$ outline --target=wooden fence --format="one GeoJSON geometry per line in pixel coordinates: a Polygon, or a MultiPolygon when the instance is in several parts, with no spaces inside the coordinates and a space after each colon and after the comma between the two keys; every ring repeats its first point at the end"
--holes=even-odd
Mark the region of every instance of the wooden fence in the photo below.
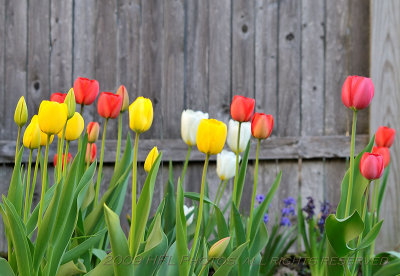
{"type": "MultiPolygon", "coordinates": [[[[369,75],[370,4],[368,0],[250,0],[88,0],[84,1],[0,0],[0,66],[0,164],[0,193],[6,193],[10,177],[17,129],[13,121],[13,111],[20,95],[26,96],[30,115],[36,113],[41,100],[48,99],[52,92],[69,90],[78,75],[99,80],[101,91],[115,91],[121,83],[127,87],[131,100],[140,95],[151,98],[154,105],[154,122],[151,130],[143,135],[138,159],[143,161],[148,150],[155,144],[165,152],[165,161],[174,160],[174,175],[179,175],[186,152],[185,144],[180,140],[180,113],[185,108],[197,109],[209,112],[210,116],[228,123],[230,101],[235,93],[256,98],[256,110],[272,114],[276,120],[272,138],[262,143],[259,177],[259,192],[267,192],[278,171],[283,170],[281,187],[271,206],[271,212],[276,214],[282,206],[281,200],[288,196],[313,196],[317,202],[327,199],[336,206],[340,195],[340,183],[345,171],[349,147],[350,114],[341,102],[341,85],[348,74],[369,75]]],[[[185,191],[199,191],[203,155],[194,150],[185,182],[185,191]]],[[[112,121],[107,132],[105,182],[109,179],[115,154],[116,122],[112,121]]],[[[369,119],[368,110],[360,112],[357,130],[358,150],[367,143],[369,134],[369,119]]],[[[254,164],[254,150],[253,146],[243,198],[243,208],[249,208],[254,164]]],[[[154,201],[159,202],[168,172],[166,161],[160,173],[154,201]]],[[[213,161],[208,175],[211,194],[215,193],[218,181],[213,161]]],[[[103,123],[93,106],[85,109],[84,116],[86,122],[97,120],[103,123]]],[[[0,251],[6,249],[5,237],[0,237],[0,251]]],[[[130,192],[129,188],[125,213],[129,210],[130,192]]],[[[143,184],[144,173],[141,169],[139,180],[143,184]]],[[[124,134],[128,131],[126,115],[124,134]]]]}

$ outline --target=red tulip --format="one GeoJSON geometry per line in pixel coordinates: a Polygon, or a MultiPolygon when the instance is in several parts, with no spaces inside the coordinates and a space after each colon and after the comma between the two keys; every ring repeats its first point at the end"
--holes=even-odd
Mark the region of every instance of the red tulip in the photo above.
{"type": "Polygon", "coordinates": [[[272,131],[273,127],[273,116],[268,114],[268,115],[264,113],[255,113],[252,119],[251,124],[251,129],[252,135],[256,138],[261,139],[265,139],[269,137],[272,131]]]}
{"type": "MultiPolygon", "coordinates": [[[[69,164],[70,163],[72,159],[72,155],[69,153],[68,152],[67,160],[67,164],[69,164]]],[[[56,167],[57,163],[57,154],[55,154],[53,161],[54,167],[56,167]]],[[[64,162],[65,154],[63,154],[62,161],[62,170],[64,166],[64,162]]]]}
{"type": "Polygon", "coordinates": [[[99,135],[100,127],[98,122],[90,122],[87,127],[88,141],[89,143],[93,143],[97,141],[99,135]]]}
{"type": "Polygon", "coordinates": [[[97,80],[92,80],[85,78],[79,77],[75,80],[74,84],[74,88],[73,86],[76,102],[76,103],[85,105],[89,105],[93,103],[97,97],[97,96],[99,92],[99,84],[97,80]]]}
{"type": "Polygon", "coordinates": [[[374,154],[379,154],[383,156],[384,166],[386,168],[390,162],[390,153],[389,148],[385,147],[378,147],[374,146],[372,152],[374,154]]]}
{"type": "Polygon", "coordinates": [[[88,162],[93,163],[96,158],[97,154],[97,147],[95,143],[89,144],[91,143],[88,143],[86,153],[85,159],[87,163],[88,162]]]}
{"type": "Polygon", "coordinates": [[[360,171],[363,176],[369,180],[379,179],[382,176],[384,168],[384,160],[382,155],[381,154],[377,154],[371,153],[365,152],[367,153],[364,153],[360,161],[360,171]]]}
{"type": "Polygon", "coordinates": [[[50,96],[50,101],[61,103],[64,103],[64,101],[67,95],[67,93],[63,93],[57,92],[56,93],[52,93],[51,98],[50,96]]]}
{"type": "Polygon", "coordinates": [[[114,118],[118,117],[119,114],[121,109],[122,101],[122,96],[115,94],[111,92],[101,92],[100,97],[99,95],[98,103],[97,107],[99,115],[105,118],[114,118]]]}
{"type": "Polygon", "coordinates": [[[369,106],[370,102],[371,102],[374,95],[374,86],[372,80],[369,78],[357,76],[350,76],[346,78],[346,79],[343,85],[342,92],[342,100],[345,106],[352,109],[359,110],[363,109],[369,106]]]}
{"type": "Polygon", "coordinates": [[[376,132],[375,137],[375,142],[378,147],[387,147],[387,148],[391,147],[394,141],[395,137],[395,129],[384,126],[380,126],[376,132]]]}
{"type": "Polygon", "coordinates": [[[231,104],[230,112],[233,119],[240,122],[249,122],[253,114],[255,104],[255,100],[251,98],[247,98],[242,96],[236,95],[235,95],[231,104]]]}

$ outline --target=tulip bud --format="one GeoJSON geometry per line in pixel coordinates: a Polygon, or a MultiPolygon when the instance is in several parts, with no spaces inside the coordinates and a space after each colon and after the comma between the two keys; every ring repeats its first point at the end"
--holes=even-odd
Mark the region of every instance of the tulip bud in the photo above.
{"type": "Polygon", "coordinates": [[[385,168],[389,165],[390,161],[390,152],[389,148],[385,147],[378,147],[374,146],[372,150],[373,155],[374,154],[378,154],[382,155],[384,163],[384,168],[385,168]]]}
{"type": "Polygon", "coordinates": [[[119,95],[115,94],[111,92],[101,92],[101,93],[98,100],[97,109],[100,116],[104,118],[117,118],[120,112],[122,103],[122,97],[119,95]]]}
{"type": "Polygon", "coordinates": [[[153,165],[159,154],[157,147],[153,147],[153,149],[151,150],[146,158],[144,165],[144,168],[146,172],[149,172],[151,169],[153,165]]]}
{"type": "Polygon", "coordinates": [[[97,97],[97,96],[99,92],[99,84],[97,80],[92,80],[85,78],[79,77],[75,80],[73,87],[75,95],[76,103],[85,105],[89,105],[93,103],[97,97]]]}
{"type": "Polygon", "coordinates": [[[235,176],[236,162],[236,156],[233,152],[225,150],[221,150],[223,151],[217,155],[217,174],[222,181],[227,180],[235,176]]]}
{"type": "Polygon", "coordinates": [[[41,130],[45,133],[50,135],[59,133],[63,129],[65,124],[66,124],[68,112],[66,104],[48,101],[42,101],[39,108],[38,116],[39,126],[41,130]]]}
{"type": "Polygon", "coordinates": [[[189,109],[182,111],[181,120],[181,135],[183,140],[187,145],[192,146],[196,144],[196,138],[198,126],[201,120],[204,119],[208,119],[208,113],[204,113],[200,111],[194,111],[189,109]]]}
{"type": "Polygon", "coordinates": [[[227,133],[227,129],[226,124],[220,121],[213,119],[202,119],[198,127],[196,139],[196,143],[199,151],[208,154],[217,154],[221,152],[224,146],[226,139],[227,133]]]}
{"type": "Polygon", "coordinates": [[[74,116],[76,107],[75,97],[73,88],[71,88],[65,98],[64,102],[67,106],[68,112],[68,117],[67,115],[68,120],[72,118],[74,116]]]}
{"type": "Polygon", "coordinates": [[[153,120],[153,108],[152,103],[149,98],[139,97],[129,106],[129,120],[130,128],[137,133],[142,133],[146,131],[151,127],[153,120]]]}
{"type": "MultiPolygon", "coordinates": [[[[65,140],[70,141],[72,141],[78,139],[81,135],[83,131],[84,127],[84,120],[80,113],[76,112],[75,112],[72,118],[67,121],[67,125],[65,131],[65,140]]],[[[57,134],[60,139],[62,138],[62,131],[64,130],[62,130],[57,134]]]]}
{"type": "Polygon", "coordinates": [[[50,101],[61,103],[64,103],[65,99],[67,95],[68,94],[64,93],[56,92],[57,93],[52,93],[50,99],[50,101]]]}
{"type": "Polygon", "coordinates": [[[31,149],[35,149],[39,147],[41,142],[41,133],[37,119],[37,117],[33,117],[30,123],[27,127],[24,133],[23,139],[23,143],[26,148],[31,149]]]}
{"type": "Polygon", "coordinates": [[[342,100],[344,105],[349,108],[355,110],[360,110],[368,107],[374,96],[374,86],[372,80],[369,78],[358,76],[348,76],[345,81],[343,85],[342,92],[342,100]]]}
{"type": "Polygon", "coordinates": [[[100,128],[99,123],[95,122],[90,122],[87,127],[88,141],[89,143],[93,143],[97,141],[99,134],[100,128]]]}
{"type": "Polygon", "coordinates": [[[230,242],[230,237],[226,237],[218,241],[212,245],[208,253],[208,259],[218,258],[222,256],[230,242]]]}
{"type": "MultiPolygon", "coordinates": [[[[235,121],[231,119],[229,122],[228,133],[227,142],[230,148],[233,152],[237,153],[237,142],[239,126],[239,122],[235,121]]],[[[246,123],[241,123],[240,139],[239,146],[239,153],[243,152],[245,150],[250,139],[251,133],[251,123],[249,122],[244,122],[246,123]]]]}
{"type": "Polygon", "coordinates": [[[184,213],[185,217],[186,217],[190,214],[191,214],[189,218],[187,218],[186,222],[186,226],[187,226],[191,225],[193,221],[194,215],[193,210],[194,212],[194,206],[189,207],[185,205],[183,205],[184,213]]]}
{"type": "MultiPolygon", "coordinates": [[[[40,142],[40,146],[46,146],[47,140],[47,134],[42,131],[40,131],[40,137],[41,135],[40,142]]],[[[34,115],[31,120],[32,123],[35,119],[38,124],[38,115],[34,115]]],[[[51,135],[50,138],[49,145],[51,144],[54,138],[54,135],[51,135]]]]}
{"type": "MultiPolygon", "coordinates": [[[[69,153],[68,152],[67,159],[67,164],[69,164],[70,163],[72,159],[72,155],[69,153]]],[[[56,153],[53,160],[53,164],[55,168],[57,165],[57,154],[56,153]]],[[[62,170],[64,167],[64,162],[65,154],[63,154],[62,161],[62,170]]]]}
{"type": "Polygon", "coordinates": [[[129,96],[125,86],[123,85],[121,85],[117,91],[117,93],[116,94],[121,96],[122,98],[122,103],[120,112],[122,113],[126,111],[129,107],[129,96]]]}
{"type": "Polygon", "coordinates": [[[15,123],[20,127],[24,126],[26,124],[28,117],[28,111],[27,106],[25,100],[23,96],[21,96],[18,102],[15,110],[14,119],[15,123]]]}
{"type": "Polygon", "coordinates": [[[97,147],[95,143],[88,143],[87,146],[85,159],[86,161],[86,163],[90,161],[90,163],[93,163],[96,158],[97,154],[97,147]]]}
{"type": "Polygon", "coordinates": [[[390,148],[392,145],[394,141],[395,137],[395,133],[396,133],[395,129],[384,126],[380,126],[376,132],[375,137],[375,142],[378,147],[385,147],[390,148]]]}
{"type": "Polygon", "coordinates": [[[363,176],[369,180],[379,179],[382,176],[384,167],[384,163],[383,156],[379,154],[375,154],[366,152],[362,155],[362,157],[360,161],[360,171],[363,176]]]}
{"type": "Polygon", "coordinates": [[[272,131],[273,127],[273,116],[271,115],[267,115],[263,113],[255,113],[252,119],[251,124],[251,132],[254,137],[258,139],[267,139],[270,135],[272,131]]]}
{"type": "Polygon", "coordinates": [[[251,98],[243,97],[244,96],[235,95],[232,101],[230,110],[232,118],[236,121],[241,122],[249,122],[253,114],[255,104],[255,100],[251,98]]]}

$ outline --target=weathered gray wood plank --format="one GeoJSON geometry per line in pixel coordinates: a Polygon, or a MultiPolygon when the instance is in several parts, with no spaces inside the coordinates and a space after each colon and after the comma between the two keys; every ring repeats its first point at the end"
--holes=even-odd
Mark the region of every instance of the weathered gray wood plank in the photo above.
{"type": "MultiPolygon", "coordinates": [[[[5,106],[5,99],[6,95],[5,86],[5,61],[6,43],[5,45],[6,39],[5,41],[6,33],[6,2],[5,0],[1,0],[0,3],[0,22],[2,22],[2,24],[0,24],[0,37],[2,38],[0,41],[0,106],[5,106]]],[[[7,115],[4,110],[0,113],[0,125],[3,130],[5,121],[7,115]]],[[[0,137],[2,138],[6,138],[1,135],[3,135],[2,131],[0,131],[0,137]]]]}
{"type": "Polygon", "coordinates": [[[336,210],[337,205],[339,204],[340,198],[340,193],[342,180],[348,167],[348,163],[343,159],[333,159],[331,160],[326,160],[324,164],[324,173],[325,171],[324,179],[325,185],[324,195],[324,199],[328,200],[336,210]]]}
{"type": "MultiPolygon", "coordinates": [[[[399,26],[400,22],[397,11],[400,10],[400,2],[392,0],[383,2],[375,0],[371,1],[372,6],[371,69],[371,75],[375,85],[375,98],[372,103],[371,112],[370,131],[370,135],[373,135],[379,125],[387,125],[399,131],[400,127],[400,97],[399,93],[400,85],[400,30],[395,26],[399,26]]],[[[390,250],[394,249],[399,250],[400,238],[398,234],[400,229],[400,212],[399,208],[400,202],[400,173],[399,169],[400,163],[400,140],[397,134],[396,140],[390,150],[391,154],[391,169],[384,200],[381,215],[384,220],[383,226],[377,242],[377,250],[390,250]]]]}

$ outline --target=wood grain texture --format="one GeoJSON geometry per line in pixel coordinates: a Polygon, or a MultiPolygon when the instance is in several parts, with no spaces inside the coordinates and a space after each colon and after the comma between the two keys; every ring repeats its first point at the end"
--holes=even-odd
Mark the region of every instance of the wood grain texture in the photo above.
{"type": "MultiPolygon", "coordinates": [[[[400,20],[396,11],[400,10],[400,3],[394,0],[381,2],[375,0],[371,1],[372,9],[371,60],[371,76],[375,86],[376,93],[371,108],[370,135],[373,135],[379,125],[385,125],[400,130],[400,97],[399,93],[400,85],[400,32],[399,28],[400,20]]],[[[398,234],[400,227],[400,212],[399,208],[400,200],[400,173],[399,169],[400,165],[400,141],[397,137],[393,145],[390,150],[391,154],[391,169],[381,213],[382,219],[384,219],[383,227],[377,241],[377,250],[399,250],[400,242],[400,238],[398,234]]]]}
{"type": "MultiPolygon", "coordinates": [[[[0,37],[3,38],[1,42],[0,40],[0,106],[4,106],[5,104],[5,94],[6,96],[5,89],[5,58],[6,46],[5,42],[6,42],[5,38],[6,30],[5,25],[6,27],[6,0],[1,0],[0,3],[0,22],[2,22],[2,24],[0,24],[0,37]]],[[[0,114],[0,125],[1,129],[4,129],[4,127],[6,116],[7,115],[4,109],[0,114]]],[[[0,131],[0,135],[4,134],[2,133],[4,132],[0,131]]]]}

